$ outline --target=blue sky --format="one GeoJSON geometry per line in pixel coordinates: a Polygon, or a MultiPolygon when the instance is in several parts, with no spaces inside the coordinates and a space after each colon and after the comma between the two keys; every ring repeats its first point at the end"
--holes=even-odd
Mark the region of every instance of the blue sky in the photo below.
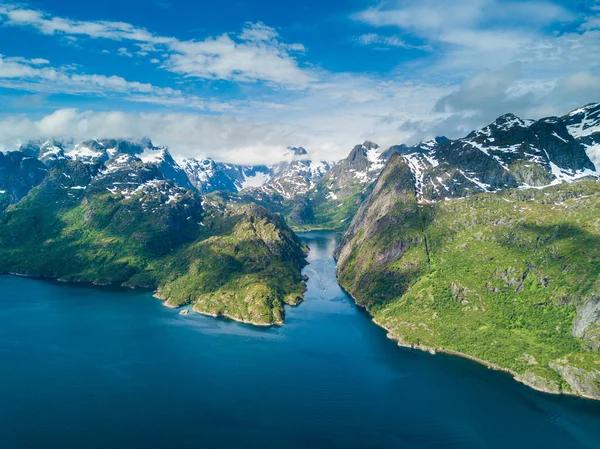
{"type": "Polygon", "coordinates": [[[354,144],[370,138],[383,146],[412,142],[442,134],[455,138],[507,111],[532,118],[564,113],[573,108],[600,99],[600,1],[585,0],[557,1],[443,0],[347,0],[231,1],[133,0],[85,2],[71,0],[0,2],[0,149],[10,149],[27,138],[148,136],[182,156],[208,156],[232,162],[269,162],[279,157],[287,145],[305,145],[315,158],[336,159],[344,156],[354,144]]]}

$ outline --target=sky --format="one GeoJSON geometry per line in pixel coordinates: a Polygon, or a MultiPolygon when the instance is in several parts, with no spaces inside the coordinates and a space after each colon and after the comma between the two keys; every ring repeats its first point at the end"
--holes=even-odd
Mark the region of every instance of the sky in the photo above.
{"type": "Polygon", "coordinates": [[[511,1],[495,0],[216,0],[104,0],[97,2],[74,0],[44,0],[25,2],[0,2],[0,150],[12,150],[26,140],[51,138],[150,137],[156,145],[167,145],[176,157],[211,157],[220,161],[249,164],[270,163],[280,160],[287,146],[304,146],[313,159],[336,160],[345,157],[355,144],[371,139],[382,147],[403,143],[410,144],[442,134],[455,139],[509,111],[527,119],[562,114],[585,104],[600,101],[600,0],[511,1]]]}

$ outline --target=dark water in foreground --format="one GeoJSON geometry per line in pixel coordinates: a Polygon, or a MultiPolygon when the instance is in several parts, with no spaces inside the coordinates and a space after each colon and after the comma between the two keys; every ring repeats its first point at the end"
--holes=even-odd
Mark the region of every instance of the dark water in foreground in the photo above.
{"type": "Polygon", "coordinates": [[[146,294],[69,286],[15,277],[0,277],[0,448],[254,448],[600,448],[600,402],[545,395],[526,388],[505,375],[460,358],[422,353],[397,347],[337,286],[332,252],[335,236],[327,233],[309,233],[302,236],[312,249],[306,273],[311,277],[305,303],[288,311],[285,327],[262,329],[193,314],[182,317],[146,294]]]}

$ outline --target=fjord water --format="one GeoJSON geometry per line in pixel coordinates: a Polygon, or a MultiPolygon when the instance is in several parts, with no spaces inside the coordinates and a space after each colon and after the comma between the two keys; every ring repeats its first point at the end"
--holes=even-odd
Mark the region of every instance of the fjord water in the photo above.
{"type": "Polygon", "coordinates": [[[335,264],[332,258],[335,234],[315,231],[301,236],[311,249],[306,274],[310,277],[305,303],[288,310],[285,326],[265,329],[193,314],[182,316],[145,293],[83,287],[5,276],[0,277],[0,448],[12,448],[254,448],[596,448],[600,447],[600,402],[541,394],[515,382],[507,375],[456,357],[429,354],[397,347],[341,290],[335,281],[335,264]]]}

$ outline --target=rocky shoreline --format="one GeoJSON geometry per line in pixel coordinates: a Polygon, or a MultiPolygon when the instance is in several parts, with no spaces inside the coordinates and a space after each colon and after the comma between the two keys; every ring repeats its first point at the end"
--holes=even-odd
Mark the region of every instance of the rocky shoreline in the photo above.
{"type": "Polygon", "coordinates": [[[410,349],[414,349],[429,353],[432,355],[439,353],[461,357],[485,366],[489,369],[506,373],[511,375],[515,381],[519,382],[537,391],[549,394],[573,396],[593,400],[600,400],[600,398],[575,391],[565,390],[556,384],[532,373],[525,373],[522,375],[512,370],[474,356],[457,351],[443,348],[435,348],[419,344],[409,343],[403,341],[398,337],[392,333],[390,329],[376,319],[367,307],[359,304],[350,292],[340,286],[344,292],[348,294],[353,301],[355,305],[364,310],[371,318],[372,322],[383,329],[387,332],[386,337],[396,342],[398,346],[410,349]]]}
{"type": "MultiPolygon", "coordinates": [[[[198,309],[194,304],[191,309],[192,312],[211,317],[216,318],[225,318],[244,324],[248,324],[260,327],[282,326],[285,323],[282,321],[267,323],[254,321],[241,318],[225,313],[213,313],[205,311],[198,309]]],[[[161,301],[165,307],[172,309],[179,309],[183,306],[178,306],[167,303],[168,298],[162,296],[155,292],[153,296],[161,301]]],[[[288,304],[289,306],[294,307],[301,303],[301,301],[296,304],[292,305],[288,304]]]]}
{"type": "MultiPolygon", "coordinates": [[[[387,327],[376,319],[367,307],[358,304],[352,294],[341,287],[343,291],[351,297],[355,305],[365,310],[369,315],[374,324],[386,330],[388,339],[395,341],[398,346],[427,352],[433,355],[440,353],[461,357],[483,365],[492,370],[504,372],[511,375],[515,380],[537,391],[549,394],[561,394],[595,400],[600,400],[600,398],[576,391],[565,390],[555,383],[529,372],[520,374],[512,370],[474,356],[454,350],[443,348],[436,348],[418,344],[404,342],[387,327]]],[[[284,325],[283,321],[268,323],[248,320],[225,313],[213,313],[201,310],[193,306],[190,311],[215,318],[226,318],[236,322],[265,328],[284,325]]],[[[10,272],[1,274],[45,280],[54,280],[58,282],[81,284],[86,284],[103,287],[113,285],[97,282],[70,280],[54,277],[45,277],[22,273],[10,272]]],[[[177,309],[182,307],[169,304],[166,298],[161,296],[155,290],[153,297],[159,299],[166,308],[177,309]]],[[[138,289],[138,287],[130,285],[120,285],[124,288],[138,289]]],[[[302,302],[297,303],[289,306],[295,307],[302,302]]]]}
{"type": "MultiPolygon", "coordinates": [[[[5,275],[35,279],[48,280],[69,284],[88,285],[92,287],[112,287],[112,286],[137,290],[138,289],[145,290],[152,289],[152,287],[142,286],[138,286],[130,284],[122,284],[118,286],[110,282],[94,281],[81,281],[74,279],[65,279],[61,277],[32,275],[32,274],[12,272],[0,273],[0,275],[5,275]]],[[[220,317],[230,319],[237,322],[262,327],[282,326],[284,323],[283,321],[268,323],[247,320],[224,313],[216,314],[199,310],[195,307],[192,307],[192,311],[199,314],[216,318],[220,317]]],[[[156,290],[152,296],[161,301],[164,307],[172,309],[179,309],[181,306],[172,305],[167,302],[168,298],[161,296],[156,290]]],[[[295,304],[286,304],[292,307],[295,307],[303,302],[303,300],[295,304]]]]}
{"type": "Polygon", "coordinates": [[[218,314],[202,311],[193,306],[192,310],[196,313],[215,318],[226,318],[240,323],[253,325],[260,327],[266,327],[281,326],[284,324],[283,321],[279,322],[267,323],[262,323],[249,320],[242,319],[225,313],[218,313],[218,314]]]}
{"type": "Polygon", "coordinates": [[[384,325],[376,320],[366,308],[365,309],[371,316],[374,323],[387,331],[386,337],[396,342],[398,346],[428,352],[433,355],[440,353],[456,356],[470,360],[485,366],[489,369],[504,372],[511,375],[513,379],[537,391],[549,394],[573,396],[593,400],[600,400],[598,397],[571,390],[565,390],[555,383],[530,372],[520,374],[512,370],[474,356],[457,351],[443,348],[434,348],[423,345],[406,343],[394,334],[384,325]]]}

